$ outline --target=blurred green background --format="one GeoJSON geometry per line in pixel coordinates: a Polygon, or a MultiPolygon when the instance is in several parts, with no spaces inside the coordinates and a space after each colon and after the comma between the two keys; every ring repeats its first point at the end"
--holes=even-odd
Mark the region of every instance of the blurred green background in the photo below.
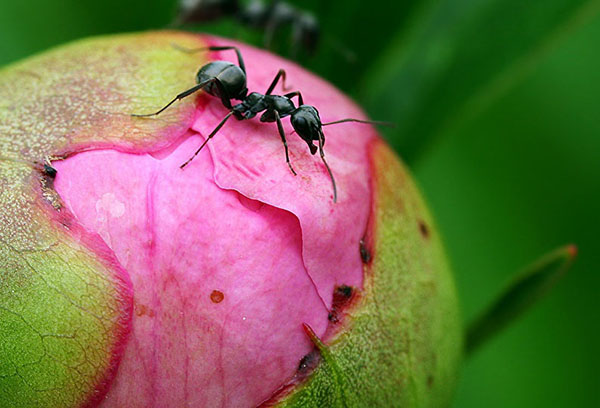
{"type": "MultiPolygon", "coordinates": [[[[536,308],[466,361],[454,407],[600,407],[600,300],[600,215],[600,1],[556,0],[526,2],[514,0],[371,0],[289,1],[316,14],[322,25],[322,39],[318,52],[312,57],[300,52],[300,62],[353,96],[374,118],[394,121],[399,126],[384,132],[389,141],[411,167],[436,217],[455,271],[465,319],[469,320],[489,301],[515,271],[556,246],[576,242],[581,252],[571,272],[536,308]],[[354,62],[343,56],[349,49],[357,56],[354,62]]],[[[99,2],[76,0],[27,0],[0,2],[0,61],[2,65],[64,42],[90,35],[167,27],[175,15],[176,1],[106,0],[99,2]]],[[[198,29],[261,44],[261,33],[240,27],[231,19],[187,29],[198,29]]],[[[276,51],[288,56],[293,47],[285,29],[274,44],[276,51]]]]}

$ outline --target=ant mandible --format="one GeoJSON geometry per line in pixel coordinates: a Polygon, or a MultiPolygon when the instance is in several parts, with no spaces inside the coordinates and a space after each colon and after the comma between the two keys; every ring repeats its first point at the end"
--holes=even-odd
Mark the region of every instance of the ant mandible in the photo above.
{"type": "Polygon", "coordinates": [[[261,122],[276,122],[279,134],[284,145],[286,161],[292,173],[297,174],[290,163],[287,143],[281,119],[289,115],[293,129],[307,144],[312,155],[318,151],[330,177],[333,188],[333,202],[337,202],[337,188],[333,174],[325,158],[323,147],[325,142],[325,137],[322,126],[348,122],[389,125],[385,122],[370,121],[348,118],[326,123],[322,123],[317,109],[310,105],[305,105],[300,91],[296,91],[282,95],[271,94],[281,78],[285,90],[286,71],[280,69],[264,95],[254,91],[248,95],[246,70],[242,55],[239,49],[233,46],[212,46],[194,49],[176,48],[187,53],[193,53],[203,51],[216,51],[233,50],[237,53],[238,65],[225,61],[218,60],[209,62],[200,68],[196,76],[197,85],[179,94],[165,106],[156,112],[149,114],[134,114],[135,117],[146,117],[159,115],[174,103],[200,90],[204,90],[209,94],[219,98],[224,106],[230,111],[209,135],[198,149],[180,168],[187,166],[200,152],[212,137],[222,128],[229,118],[233,116],[238,120],[248,120],[263,112],[260,118],[261,122]],[[292,100],[296,96],[300,105],[296,108],[292,100]],[[235,105],[230,104],[232,99],[242,101],[235,105]],[[318,147],[313,144],[318,141],[318,147]]]}

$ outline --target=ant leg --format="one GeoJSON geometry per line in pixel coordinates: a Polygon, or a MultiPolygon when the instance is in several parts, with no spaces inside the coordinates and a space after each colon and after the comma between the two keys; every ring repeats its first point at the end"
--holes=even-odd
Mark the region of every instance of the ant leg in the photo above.
{"type": "Polygon", "coordinates": [[[274,111],[278,129],[281,138],[284,146],[285,151],[286,161],[291,171],[294,175],[298,175],[297,174],[293,168],[289,159],[289,156],[287,143],[281,119],[278,112],[274,111]]]}
{"type": "Polygon", "coordinates": [[[273,80],[265,94],[266,95],[270,95],[271,93],[274,89],[280,78],[281,78],[282,82],[282,88],[285,92],[288,89],[285,84],[286,78],[286,72],[284,69],[280,69],[273,80]]]}
{"type": "Polygon", "coordinates": [[[235,50],[238,60],[238,64],[244,73],[246,73],[245,64],[242,56],[240,51],[237,47],[233,46],[213,46],[197,48],[190,49],[188,48],[182,47],[176,44],[171,44],[174,48],[180,51],[190,54],[203,51],[218,51],[231,50],[235,50]]]}
{"type": "Polygon", "coordinates": [[[323,148],[324,142],[324,135],[322,131],[323,130],[319,130],[319,150],[320,156],[328,172],[332,182],[334,196],[333,198],[333,202],[336,203],[337,201],[337,190],[335,180],[331,170],[328,164],[325,159],[323,148]]]}
{"type": "Polygon", "coordinates": [[[289,99],[290,99],[295,96],[299,97],[298,98],[299,105],[304,105],[304,103],[302,95],[300,91],[296,91],[294,92],[288,93],[283,96],[289,99]]]}
{"type": "Polygon", "coordinates": [[[230,111],[225,117],[210,134],[194,154],[184,163],[179,167],[182,169],[190,163],[200,152],[208,142],[223,126],[229,118],[233,115],[233,111],[230,111]]]}
{"type": "Polygon", "coordinates": [[[383,126],[394,127],[395,125],[394,123],[382,121],[376,121],[362,120],[350,118],[345,118],[347,119],[343,119],[331,122],[326,123],[322,123],[322,126],[324,126],[342,123],[347,122],[355,122],[367,124],[379,125],[383,126]]]}
{"type": "Polygon", "coordinates": [[[165,106],[156,112],[149,114],[133,114],[130,116],[137,117],[144,117],[155,116],[161,113],[177,101],[182,99],[198,91],[211,82],[217,79],[212,78],[193,87],[179,94],[165,106]]]}
{"type": "Polygon", "coordinates": [[[242,55],[240,51],[237,47],[233,46],[212,46],[207,48],[211,51],[216,51],[233,50],[236,52],[238,60],[238,64],[241,70],[246,74],[246,70],[244,61],[242,55]]]}

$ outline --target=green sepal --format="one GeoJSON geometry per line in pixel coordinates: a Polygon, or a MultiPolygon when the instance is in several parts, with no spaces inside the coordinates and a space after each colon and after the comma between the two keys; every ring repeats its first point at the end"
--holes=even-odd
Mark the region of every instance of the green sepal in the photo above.
{"type": "Polygon", "coordinates": [[[376,140],[370,148],[373,200],[371,218],[364,241],[365,278],[363,288],[358,290],[356,301],[346,310],[339,326],[319,339],[306,325],[305,330],[321,359],[308,377],[299,376],[299,383],[294,382],[290,388],[261,406],[275,406],[279,408],[340,407],[424,407],[439,408],[450,404],[462,355],[462,325],[459,318],[455,288],[435,225],[416,187],[407,171],[398,158],[385,143],[376,140]]]}

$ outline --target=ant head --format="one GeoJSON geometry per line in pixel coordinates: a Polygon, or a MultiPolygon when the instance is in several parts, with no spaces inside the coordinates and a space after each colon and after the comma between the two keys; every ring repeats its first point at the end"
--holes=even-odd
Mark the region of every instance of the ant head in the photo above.
{"type": "Polygon", "coordinates": [[[317,148],[313,143],[313,141],[319,141],[319,136],[322,132],[322,127],[320,118],[317,110],[313,106],[307,105],[300,105],[292,114],[290,120],[293,127],[296,132],[308,145],[312,154],[316,154],[317,148]]]}

